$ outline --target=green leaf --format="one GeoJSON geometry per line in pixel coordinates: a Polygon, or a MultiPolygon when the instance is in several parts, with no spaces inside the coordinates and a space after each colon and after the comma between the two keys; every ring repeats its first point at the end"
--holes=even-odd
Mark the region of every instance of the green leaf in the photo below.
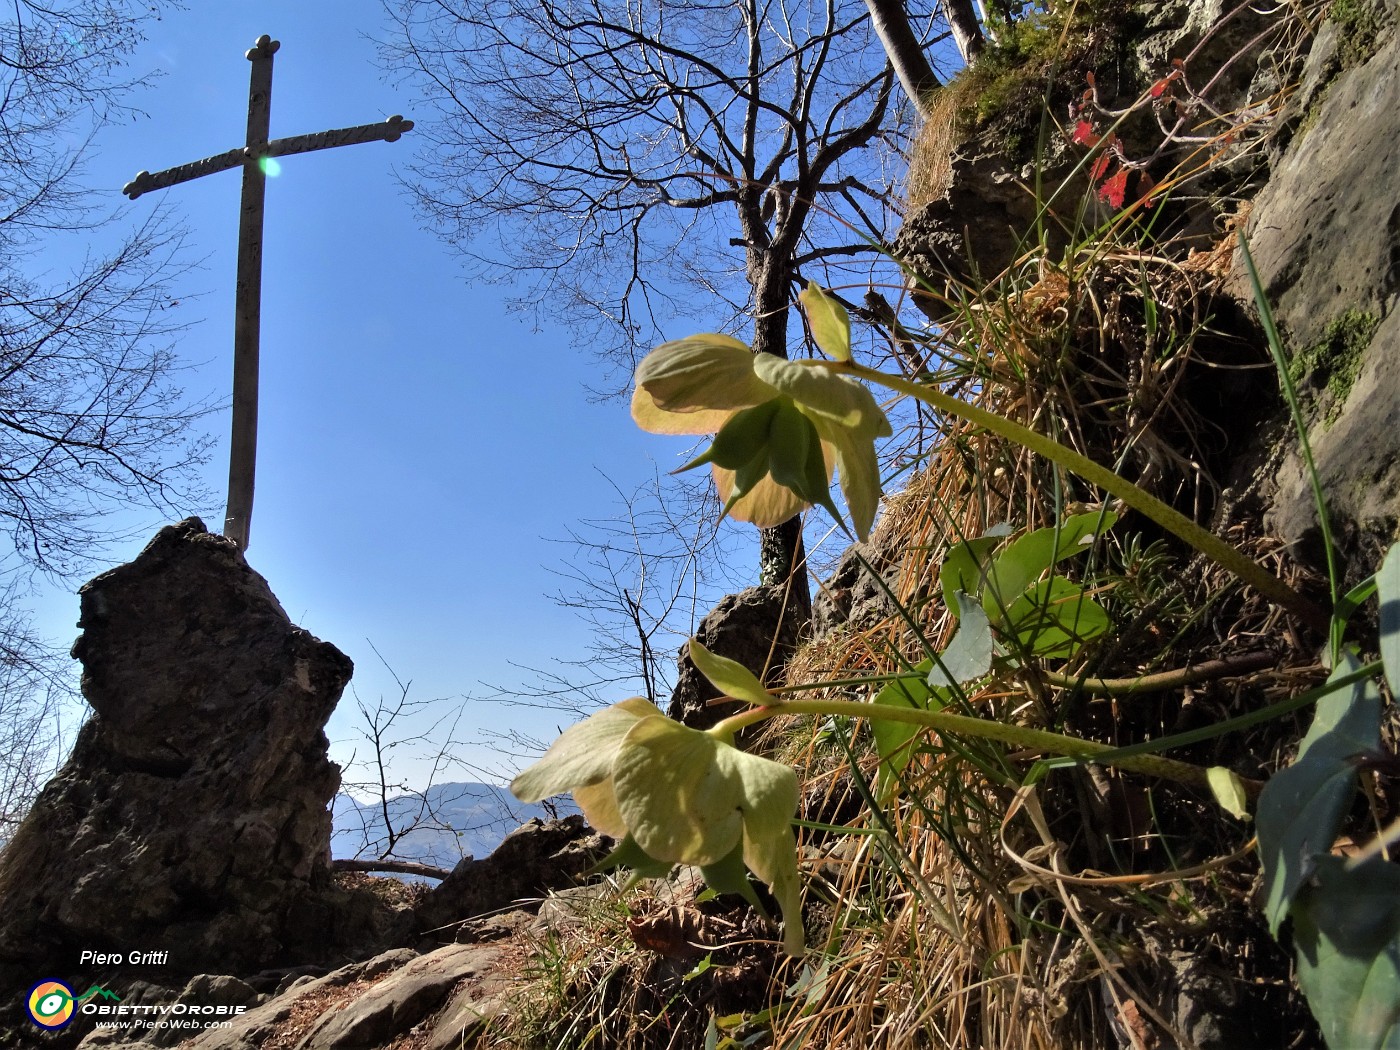
{"type": "Polygon", "coordinates": [[[673,863],[656,860],[645,853],[632,836],[625,836],[615,849],[601,860],[583,872],[586,877],[604,873],[623,866],[633,872],[633,879],[666,877],[675,866],[673,863]]]}
{"type": "Polygon", "coordinates": [[[983,606],[993,621],[1051,567],[1060,561],[1087,550],[1093,539],[1113,525],[1118,518],[1114,513],[1094,511],[1068,517],[1057,527],[1047,527],[1027,533],[1011,543],[995,558],[987,572],[987,585],[983,595],[983,606]]]}
{"type": "Polygon", "coordinates": [[[724,695],[762,706],[772,705],[773,698],[753,672],[736,661],[712,653],[696,640],[692,638],[689,642],[689,654],[694,665],[710,683],[724,695]]]}
{"type": "Polygon", "coordinates": [[[706,463],[713,463],[730,470],[739,470],[760,457],[767,457],[772,421],[785,399],[775,398],[762,404],[736,412],[719,431],[710,447],[700,456],[678,469],[678,473],[706,463]]]}
{"type": "Polygon", "coordinates": [[[825,417],[809,414],[805,410],[821,437],[835,453],[835,463],[855,534],[862,541],[868,538],[882,493],[880,470],[873,433],[840,425],[825,417]]]}
{"type": "Polygon", "coordinates": [[[1376,858],[1352,869],[1343,857],[1317,856],[1312,876],[1300,891],[1292,910],[1298,981],[1329,1046],[1337,1050],[1400,1050],[1400,866],[1376,858]]]}
{"type": "Polygon", "coordinates": [[[1250,820],[1247,804],[1247,796],[1241,778],[1231,770],[1220,766],[1211,766],[1206,771],[1207,780],[1213,795],[1220,806],[1237,819],[1250,820]]]}
{"type": "Polygon", "coordinates": [[[842,519],[830,496],[827,467],[816,426],[789,400],[783,399],[772,421],[769,445],[770,471],[775,482],[788,488],[809,504],[823,507],[841,524],[842,519]]]}
{"type": "MultiPolygon", "coordinates": [[[[1313,724],[1301,743],[1297,760],[1268,781],[1259,797],[1256,812],[1259,850],[1264,869],[1265,915],[1272,933],[1276,936],[1297,893],[1317,867],[1318,860],[1329,853],[1356,788],[1356,757],[1375,753],[1380,747],[1381,696],[1373,680],[1364,680],[1325,695],[1318,702],[1313,724]]],[[[1355,656],[1348,651],[1331,677],[1335,679],[1360,668],[1355,656]]]]}
{"type": "Polygon", "coordinates": [[[1086,642],[1107,632],[1110,626],[1110,619],[1102,606],[1086,596],[1080,586],[1062,577],[1054,576],[1034,584],[1007,609],[1005,631],[1016,638],[1021,646],[1031,655],[1050,658],[1066,658],[1072,655],[1086,642]]]}
{"type": "Polygon", "coordinates": [[[767,914],[749,880],[746,866],[743,859],[743,843],[739,842],[730,853],[713,864],[701,866],[701,871],[707,886],[719,893],[739,895],[767,919],[767,914]]]}
{"type": "Polygon", "coordinates": [[[1400,544],[1396,544],[1389,550],[1376,576],[1376,585],[1379,598],[1379,650],[1384,663],[1386,680],[1394,697],[1400,697],[1400,544]]]}
{"type": "Polygon", "coordinates": [[[851,360],[850,337],[850,323],[848,313],[841,304],[829,296],[813,281],[809,281],[809,286],[798,295],[806,314],[815,342],[828,356],[839,361],[851,360]]]}
{"type": "Polygon", "coordinates": [[[958,590],[955,594],[959,612],[959,624],[947,647],[937,660],[929,674],[928,685],[934,689],[957,686],[981,677],[989,671],[994,653],[994,645],[990,622],[982,607],[965,593],[958,590]]]}
{"type": "MultiPolygon", "coordinates": [[[[922,726],[873,717],[869,721],[875,740],[880,763],[877,779],[877,787],[881,798],[887,798],[897,784],[899,775],[908,766],[913,754],[913,742],[922,731],[922,726]]],[[[942,708],[944,702],[932,692],[927,683],[927,676],[933,665],[932,659],[926,659],[913,667],[920,677],[901,677],[888,682],[874,698],[873,703],[878,706],[897,707],[921,710],[942,708]]]]}
{"type": "Polygon", "coordinates": [[[1004,533],[989,531],[981,537],[966,540],[952,545],[945,554],[939,575],[939,583],[943,592],[945,607],[956,614],[960,607],[955,594],[960,591],[973,596],[981,594],[985,575],[991,564],[990,554],[1004,539],[1004,533]]]}

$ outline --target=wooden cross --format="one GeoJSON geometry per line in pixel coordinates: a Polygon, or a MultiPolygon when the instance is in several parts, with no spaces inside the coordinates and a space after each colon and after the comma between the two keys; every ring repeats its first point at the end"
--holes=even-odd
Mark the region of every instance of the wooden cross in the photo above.
{"type": "Polygon", "coordinates": [[[228,495],[224,532],[242,550],[248,549],[253,501],[256,452],[263,224],[267,159],[370,141],[394,142],[413,127],[413,122],[396,115],[380,123],[269,140],[273,56],[281,45],[264,34],[245,55],[252,62],[246,144],[218,155],[151,174],[142,170],[122,191],[133,200],[145,193],[239,166],[243,171],[235,311],[233,409],[228,495]]]}

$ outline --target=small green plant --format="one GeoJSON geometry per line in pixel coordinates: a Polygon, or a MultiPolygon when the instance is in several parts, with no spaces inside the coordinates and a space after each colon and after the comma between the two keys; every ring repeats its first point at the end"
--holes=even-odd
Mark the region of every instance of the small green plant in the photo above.
{"type": "Polygon", "coordinates": [[[1365,62],[1375,51],[1377,39],[1386,21],[1384,11],[1375,0],[1334,0],[1328,12],[1330,18],[1337,26],[1339,33],[1339,48],[1344,69],[1365,62]]]}
{"type": "MultiPolygon", "coordinates": [[[[997,651],[991,628],[1024,655],[1064,657],[1107,627],[1107,617],[1077,584],[1047,572],[1113,523],[1112,514],[1080,514],[1007,543],[1001,531],[953,547],[943,565],[942,585],[961,621],[952,646],[915,670],[921,696],[906,691],[902,702],[778,699],[747,669],[690,642],[693,663],[722,694],[754,705],[704,732],[679,725],[641,697],[617,703],[566,731],[539,762],[516,777],[511,790],[525,802],[570,790],[593,825],[622,841],[605,866],[626,865],[639,875],[662,874],[678,863],[699,865],[712,888],[743,894],[756,904],[744,868],[768,884],[783,911],[786,951],[801,955],[804,946],[793,821],[799,795],[792,768],[735,749],[734,735],[744,727],[780,715],[836,716],[902,724],[905,744],[922,728],[1090,761],[1109,757],[1121,768],[1214,790],[1219,782],[1204,769],[1146,752],[1129,755],[1094,741],[943,709],[935,695],[985,673],[997,651]]],[[[831,509],[828,480],[838,466],[854,530],[863,540],[869,533],[880,491],[874,438],[889,432],[889,423],[860,379],[879,383],[1010,438],[1085,478],[1150,517],[1285,605],[1317,615],[1308,602],[1247,558],[1125,479],[1045,436],[933,389],[861,367],[851,360],[849,322],[844,310],[813,283],[802,295],[814,338],[830,362],[769,360],[726,336],[710,335],[664,344],[639,365],[632,409],[640,426],[663,433],[716,433],[712,447],[686,467],[711,463],[728,513],[771,525],[811,503],[831,509]]],[[[902,744],[877,737],[887,757],[902,744]]]]}
{"type": "MultiPolygon", "coordinates": [[[[1330,1046],[1340,1050],[1383,1050],[1400,1046],[1400,870],[1388,852],[1400,839],[1400,822],[1385,829],[1371,846],[1348,858],[1332,852],[1356,792],[1358,773],[1395,761],[1381,747],[1382,698],[1375,681],[1376,664],[1363,668],[1353,653],[1345,652],[1332,676],[1335,688],[1321,699],[1294,763],[1273,777],[1259,795],[1257,813],[1259,850],[1264,869],[1265,915],[1275,937],[1290,918],[1299,982],[1330,1046]]],[[[1370,585],[1380,600],[1380,662],[1393,696],[1400,685],[1400,545],[1392,548],[1370,585]]]]}

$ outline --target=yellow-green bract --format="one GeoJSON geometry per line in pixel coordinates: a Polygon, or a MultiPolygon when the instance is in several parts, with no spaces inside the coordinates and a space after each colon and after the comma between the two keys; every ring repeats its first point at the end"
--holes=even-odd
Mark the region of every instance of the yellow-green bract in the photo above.
{"type": "Polygon", "coordinates": [[[523,802],[533,802],[570,790],[592,826],[619,839],[631,838],[651,859],[669,864],[716,865],[742,846],[743,863],[768,886],[780,904],[784,920],[784,949],[799,956],[804,946],[793,818],[798,800],[798,781],[792,768],[738,750],[725,740],[675,722],[644,698],[630,698],[603,710],[565,731],[540,760],[516,777],[510,789],[523,802]]]}
{"type": "Polygon", "coordinates": [[[772,413],[750,414],[690,466],[709,461],[727,514],[763,527],[776,526],[814,502],[831,508],[825,484],[837,469],[855,532],[862,539],[868,536],[881,494],[874,439],[892,434],[886,416],[864,384],[840,375],[819,361],[788,361],[769,354],[753,354],[745,344],[725,335],[703,334],[663,344],[646,357],[637,368],[632,417],[643,430],[666,434],[717,434],[742,412],[775,403],[772,413]],[[814,463],[804,447],[813,431],[821,443],[822,461],[814,463]],[[791,425],[799,414],[811,427],[791,425]]]}

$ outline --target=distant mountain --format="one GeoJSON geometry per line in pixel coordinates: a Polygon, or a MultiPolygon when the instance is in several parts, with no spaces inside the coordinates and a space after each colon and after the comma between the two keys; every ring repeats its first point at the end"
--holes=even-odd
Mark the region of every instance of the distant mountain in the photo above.
{"type": "MultiPolygon", "coordinates": [[[[389,845],[385,814],[387,808],[389,823],[401,837],[394,843],[392,858],[450,869],[465,856],[486,857],[509,832],[536,816],[546,820],[554,815],[542,804],[521,804],[503,787],[480,783],[449,783],[435,785],[422,794],[406,794],[389,799],[387,805],[357,800],[343,793],[333,799],[332,856],[338,859],[379,859],[389,845]]],[[[571,799],[562,798],[556,808],[557,816],[578,812],[571,799]]]]}

